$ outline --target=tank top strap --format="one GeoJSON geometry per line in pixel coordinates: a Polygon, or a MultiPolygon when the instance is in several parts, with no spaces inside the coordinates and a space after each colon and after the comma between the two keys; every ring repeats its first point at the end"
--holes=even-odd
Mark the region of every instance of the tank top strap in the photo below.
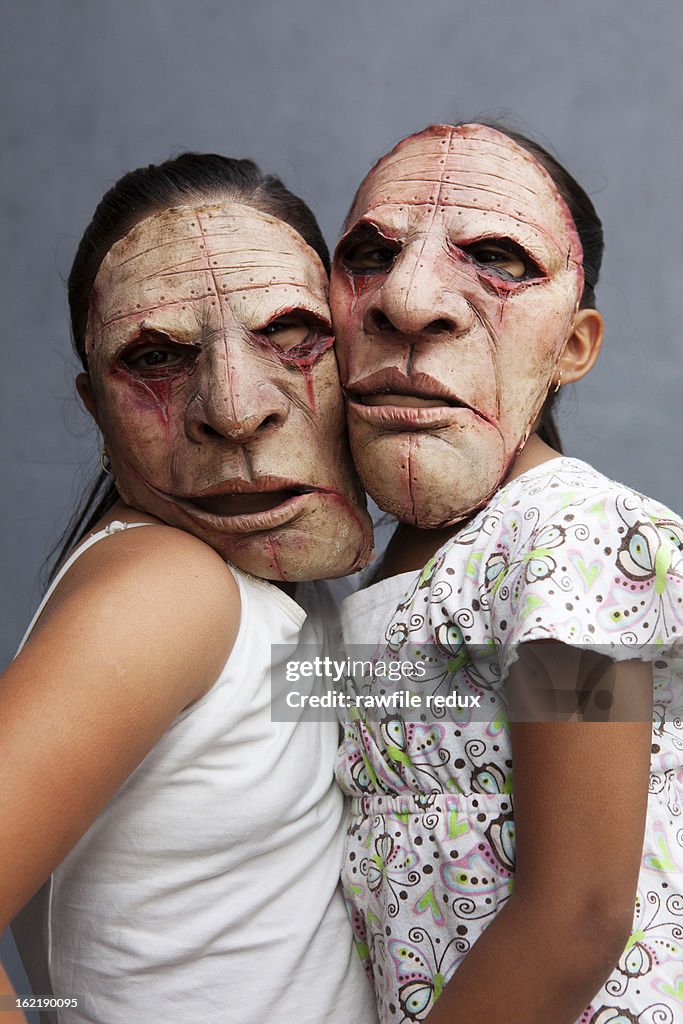
{"type": "Polygon", "coordinates": [[[72,553],[62,566],[50,584],[39,605],[24,635],[16,653],[18,655],[25,645],[36,623],[57,586],[75,562],[86,550],[105,537],[132,528],[143,526],[152,526],[156,524],[145,522],[135,522],[129,523],[114,519],[108,526],[92,534],[78,547],[72,553]]]}

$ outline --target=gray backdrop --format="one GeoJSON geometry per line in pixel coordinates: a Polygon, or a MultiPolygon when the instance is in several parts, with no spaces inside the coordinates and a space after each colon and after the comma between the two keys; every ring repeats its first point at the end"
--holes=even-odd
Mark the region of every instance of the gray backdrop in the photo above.
{"type": "Polygon", "coordinates": [[[682,511],[683,505],[679,347],[683,286],[680,218],[683,8],[678,0],[573,0],[553,5],[545,0],[336,0],[65,0],[2,0],[2,63],[4,271],[0,277],[3,331],[0,416],[3,590],[0,609],[0,664],[9,661],[40,593],[39,571],[81,488],[96,460],[97,442],[73,396],[74,359],[70,356],[64,281],[79,238],[102,192],[126,170],[191,148],[253,157],[303,195],[318,213],[327,239],[333,243],[355,187],[374,160],[400,137],[431,122],[513,114],[515,124],[550,145],[592,195],[606,226],[607,253],[598,301],[608,324],[603,354],[591,377],[563,395],[560,419],[568,451],[682,511]]]}

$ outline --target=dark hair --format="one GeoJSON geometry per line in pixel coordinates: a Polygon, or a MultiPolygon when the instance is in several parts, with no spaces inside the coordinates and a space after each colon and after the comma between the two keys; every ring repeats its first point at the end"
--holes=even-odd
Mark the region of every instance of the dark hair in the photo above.
{"type": "MultiPolygon", "coordinates": [[[[329,274],[330,267],[329,252],[315,217],[304,201],[289,191],[277,177],[263,174],[252,160],[231,159],[217,154],[201,154],[189,152],[158,165],[150,165],[129,172],[107,191],[98,205],[79,245],[68,280],[68,295],[71,319],[72,344],[83,366],[87,372],[86,331],[91,291],[100,266],[108,251],[139,222],[152,214],[175,206],[221,200],[239,202],[276,217],[294,228],[317,253],[329,274]]],[[[116,502],[119,496],[112,478],[102,470],[75,513],[52,553],[58,552],[53,564],[51,576],[68,552],[116,502]]]]}
{"type": "MultiPolygon", "coordinates": [[[[578,233],[583,252],[584,287],[580,302],[580,308],[592,308],[595,303],[595,289],[597,285],[604,251],[604,239],[602,223],[589,196],[562,164],[545,148],[524,134],[495,121],[477,119],[477,123],[501,132],[532,155],[547,171],[568,208],[578,233]]],[[[561,453],[563,452],[561,440],[554,416],[555,394],[550,394],[543,408],[537,433],[541,439],[561,453]]]]}

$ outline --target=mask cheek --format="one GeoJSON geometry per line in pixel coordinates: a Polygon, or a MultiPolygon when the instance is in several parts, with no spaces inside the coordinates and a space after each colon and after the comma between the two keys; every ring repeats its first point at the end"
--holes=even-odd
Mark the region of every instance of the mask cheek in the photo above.
{"type": "Polygon", "coordinates": [[[342,384],[346,382],[350,373],[352,358],[358,360],[358,345],[363,335],[364,312],[366,304],[364,294],[367,290],[365,286],[357,284],[345,274],[338,271],[333,274],[330,302],[336,339],[335,344],[335,352],[342,384]]]}
{"type": "Polygon", "coordinates": [[[178,461],[175,456],[183,430],[182,419],[172,403],[160,403],[155,397],[128,392],[109,396],[100,423],[119,492],[125,500],[132,501],[138,498],[147,483],[166,491],[173,491],[178,461]]]}
{"type": "MultiPolygon", "coordinates": [[[[341,401],[335,414],[333,427],[321,436],[317,453],[317,465],[325,468],[323,484],[331,483],[335,491],[344,496],[355,509],[366,510],[366,496],[357,468],[354,464],[350,448],[343,400],[341,401]]],[[[316,472],[315,466],[312,466],[312,473],[316,472]]]]}
{"type": "Polygon", "coordinates": [[[559,310],[544,302],[537,310],[520,309],[514,320],[510,316],[506,332],[499,332],[503,342],[499,349],[498,368],[500,403],[499,426],[508,450],[512,451],[530,430],[541,411],[556,373],[557,366],[572,328],[574,312],[566,303],[559,310]]]}
{"type": "Polygon", "coordinates": [[[326,436],[330,429],[343,430],[344,414],[343,397],[340,386],[339,371],[335,354],[336,349],[330,349],[319,359],[313,365],[310,372],[311,376],[310,385],[313,396],[312,411],[316,420],[316,429],[326,436]]]}

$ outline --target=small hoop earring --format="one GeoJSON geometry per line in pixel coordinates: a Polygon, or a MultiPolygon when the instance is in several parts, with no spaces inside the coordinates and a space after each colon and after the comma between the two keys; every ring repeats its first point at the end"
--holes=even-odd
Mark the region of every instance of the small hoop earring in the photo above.
{"type": "Polygon", "coordinates": [[[559,376],[552,393],[554,395],[558,393],[562,384],[562,371],[560,368],[559,376]]]}
{"type": "Polygon", "coordinates": [[[100,453],[99,461],[102,471],[108,476],[113,477],[114,475],[111,466],[111,462],[105,447],[103,446],[100,453]]]}

